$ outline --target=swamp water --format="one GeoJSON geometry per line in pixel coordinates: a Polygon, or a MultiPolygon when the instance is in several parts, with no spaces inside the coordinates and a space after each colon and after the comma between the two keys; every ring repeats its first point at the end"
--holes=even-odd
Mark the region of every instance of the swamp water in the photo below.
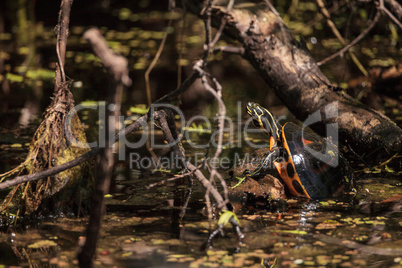
{"type": "MultiPolygon", "coordinates": [[[[187,180],[177,180],[156,184],[173,176],[164,172],[130,168],[130,159],[124,161],[116,161],[111,193],[106,197],[107,209],[98,246],[96,265],[101,267],[269,267],[274,264],[278,267],[400,267],[402,262],[401,175],[385,172],[365,174],[361,172],[357,174],[358,196],[353,204],[338,200],[308,201],[288,199],[285,205],[257,209],[247,206],[236,212],[246,237],[243,245],[237,253],[237,238],[231,229],[226,229],[226,236],[215,241],[213,250],[200,250],[209,232],[216,227],[217,220],[209,222],[204,212],[204,190],[196,181],[190,194],[187,180]],[[187,203],[184,213],[182,206],[187,203]]],[[[67,73],[74,81],[72,90],[76,100],[103,100],[108,85],[102,66],[81,38],[85,29],[93,25],[100,27],[114,50],[129,58],[134,86],[126,94],[126,103],[146,103],[142,76],[155,55],[167,24],[166,5],[161,1],[123,1],[102,1],[116,6],[96,8],[91,1],[76,1],[73,6],[70,33],[66,58],[67,73]]],[[[26,75],[21,75],[20,65],[25,65],[27,47],[16,47],[12,32],[1,35],[4,53],[0,56],[11,66],[7,78],[11,83],[11,94],[4,94],[0,124],[7,131],[0,130],[0,173],[6,172],[24,160],[34,131],[11,133],[21,113],[15,110],[31,103],[42,103],[38,111],[44,111],[53,89],[55,53],[54,32],[59,6],[57,1],[35,1],[38,25],[30,33],[36,32],[36,51],[41,53],[41,64],[30,66],[26,75]]],[[[84,236],[88,219],[66,216],[38,218],[26,224],[10,225],[0,221],[0,266],[65,267],[77,267],[76,256],[78,246],[84,236]]],[[[179,66],[188,71],[194,58],[202,56],[203,23],[193,17],[188,18],[190,31],[181,29],[183,13],[174,13],[177,20],[173,36],[168,40],[178,40],[181,31],[187,32],[183,40],[185,50],[176,51],[176,41],[167,43],[164,53],[151,77],[158,98],[176,87],[176,65],[171,63],[178,61],[177,54],[184,54],[179,66]]],[[[268,98],[266,85],[245,61],[236,56],[228,57],[218,55],[214,73],[225,74],[219,80],[224,82],[224,98],[227,105],[238,100],[265,100],[273,98],[272,93],[268,98]]],[[[378,62],[386,66],[395,64],[398,48],[397,30],[389,31],[383,26],[366,44],[360,57],[369,67],[378,62]],[[389,35],[397,37],[389,41],[389,35]]],[[[316,46],[308,42],[316,58],[324,58],[339,49],[332,35],[319,21],[314,30],[298,20],[299,30],[293,29],[294,33],[319,42],[316,46]]],[[[343,65],[336,62],[321,66],[331,81],[343,82],[343,88],[353,69],[345,60],[343,65]]],[[[223,155],[234,161],[236,152],[243,154],[252,148],[224,148],[223,155]]],[[[210,134],[196,133],[195,143],[207,142],[210,134]]],[[[287,10],[288,1],[277,1],[278,11],[287,10]]],[[[400,109],[385,108],[396,112],[394,120],[401,126],[400,109]]],[[[206,151],[190,151],[188,144],[184,144],[189,157],[206,151]]],[[[303,10],[309,21],[316,14],[303,10]]],[[[221,171],[223,178],[229,178],[227,169],[221,171]]],[[[85,119],[85,115],[80,117],[83,123],[90,124],[91,120],[85,119]]],[[[365,21],[358,21],[355,25],[366,25],[365,21]]],[[[366,10],[358,9],[360,14],[367,14],[366,10]]],[[[136,151],[127,150],[127,156],[136,151]]],[[[360,33],[364,28],[354,30],[360,33]]],[[[393,25],[386,23],[388,29],[393,25]]],[[[350,12],[341,12],[346,16],[350,12]]]]}
{"type": "MultiPolygon", "coordinates": [[[[106,197],[107,209],[98,243],[96,263],[99,267],[271,267],[365,267],[402,267],[402,212],[400,198],[402,194],[400,177],[381,173],[368,176],[360,172],[356,180],[358,192],[352,203],[339,200],[312,201],[289,199],[276,206],[254,208],[250,206],[244,206],[236,212],[245,235],[244,244],[238,249],[237,237],[230,226],[225,229],[225,237],[218,237],[214,242],[214,249],[203,250],[203,245],[210,231],[216,228],[217,218],[209,222],[204,212],[204,189],[197,181],[191,189],[186,179],[168,180],[174,176],[163,170],[139,170],[135,168],[133,158],[130,154],[147,155],[147,151],[133,151],[127,148],[125,161],[116,161],[111,192],[106,197]]],[[[88,217],[78,218],[67,215],[57,217],[37,218],[27,223],[8,226],[2,222],[0,237],[0,266],[16,265],[38,267],[69,267],[77,265],[76,254],[78,246],[84,239],[88,217]]],[[[25,152],[30,135],[22,135],[16,140],[10,135],[2,135],[2,152],[1,159],[5,164],[2,168],[18,164],[25,152]]],[[[226,148],[222,155],[226,157],[238,152],[247,152],[250,148],[226,148]]],[[[195,142],[208,141],[209,134],[192,133],[195,142]]],[[[206,150],[193,151],[187,143],[183,143],[188,157],[193,157],[206,150]]],[[[229,170],[221,170],[222,176],[227,179],[229,170]]]]}

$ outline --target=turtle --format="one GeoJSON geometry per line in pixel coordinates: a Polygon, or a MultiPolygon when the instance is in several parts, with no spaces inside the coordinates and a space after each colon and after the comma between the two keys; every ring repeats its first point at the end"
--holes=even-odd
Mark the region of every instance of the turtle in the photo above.
{"type": "Polygon", "coordinates": [[[269,151],[254,171],[244,170],[243,175],[257,179],[263,177],[267,174],[276,171],[292,196],[302,196],[311,199],[323,199],[347,192],[351,185],[351,171],[347,161],[339,151],[337,146],[328,138],[323,138],[311,130],[304,126],[298,125],[292,122],[287,122],[282,126],[273,115],[271,112],[257,103],[249,102],[247,105],[247,112],[251,116],[253,124],[267,133],[269,137],[269,151]]]}

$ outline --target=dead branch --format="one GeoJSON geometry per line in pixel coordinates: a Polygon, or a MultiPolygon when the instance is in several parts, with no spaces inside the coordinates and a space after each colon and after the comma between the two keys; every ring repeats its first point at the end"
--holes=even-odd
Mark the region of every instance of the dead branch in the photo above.
{"type": "MultiPolygon", "coordinates": [[[[17,185],[21,183],[31,181],[35,181],[46,177],[51,176],[76,166],[83,162],[90,160],[94,156],[100,152],[99,148],[92,148],[90,151],[82,155],[75,159],[60,165],[55,166],[49,169],[29,175],[19,176],[13,179],[5,181],[0,184],[0,190],[5,189],[9,187],[17,185]]],[[[171,102],[175,100],[179,95],[188,90],[190,86],[194,83],[199,76],[199,72],[193,72],[178,88],[167,94],[153,103],[171,102]]],[[[135,131],[146,124],[149,119],[148,113],[121,131],[115,136],[114,141],[115,142],[135,131]]],[[[202,61],[198,61],[195,66],[202,64],[202,61]]]]}
{"type": "Polygon", "coordinates": [[[112,75],[115,82],[120,83],[127,87],[131,85],[131,80],[128,75],[127,62],[125,58],[114,53],[109,47],[106,42],[103,38],[100,31],[95,28],[93,28],[86,31],[83,36],[89,43],[93,49],[95,54],[100,58],[104,66],[109,72],[112,75]]]}
{"type": "Polygon", "coordinates": [[[131,81],[128,75],[128,60],[121,56],[113,53],[107,45],[105,40],[97,29],[90,29],[84,33],[84,37],[92,46],[96,55],[101,59],[105,67],[108,71],[110,84],[107,97],[107,102],[108,108],[106,114],[105,123],[104,127],[106,128],[105,147],[100,149],[100,156],[97,167],[94,193],[92,195],[89,223],[87,229],[86,242],[78,254],[78,258],[80,267],[92,267],[101,224],[102,217],[104,213],[104,195],[108,192],[112,176],[114,160],[113,153],[113,141],[110,139],[115,136],[116,124],[120,115],[121,98],[124,87],[130,85],[131,81]]]}
{"type": "MultiPolygon", "coordinates": [[[[152,103],[151,90],[150,86],[149,77],[151,71],[152,71],[160,57],[166,42],[168,35],[168,30],[171,26],[174,19],[170,18],[167,26],[163,36],[157,52],[151,63],[148,68],[145,72],[144,76],[145,80],[146,89],[148,105],[149,107],[152,103]]],[[[171,13],[172,15],[173,10],[172,8],[171,13]]]]}
{"type": "Polygon", "coordinates": [[[58,58],[58,62],[56,74],[56,79],[55,88],[57,88],[61,83],[66,81],[64,69],[64,65],[65,59],[66,49],[68,34],[68,30],[70,17],[70,13],[73,0],[62,0],[60,14],[59,12],[58,24],[56,27],[57,41],[56,46],[56,50],[58,58]]]}
{"type": "Polygon", "coordinates": [[[401,24],[402,16],[402,6],[393,0],[386,0],[386,3],[391,7],[394,12],[398,17],[397,19],[384,5],[384,0],[380,0],[380,6],[377,8],[382,11],[397,25],[402,29],[402,22],[401,24]]]}
{"type": "Polygon", "coordinates": [[[53,167],[43,171],[28,175],[20,176],[13,179],[4,181],[5,182],[0,183],[0,190],[6,189],[10,187],[15,186],[19,184],[31,181],[35,181],[41,179],[46,178],[71,168],[91,159],[94,156],[99,153],[99,148],[95,148],[90,151],[80,156],[69,162],[59,165],[53,167]]]}
{"type": "MultiPolygon", "coordinates": [[[[75,159],[65,163],[37,173],[23,176],[19,176],[11,180],[3,181],[5,182],[0,183],[0,190],[23,183],[23,182],[34,181],[50,176],[54,175],[58,173],[66,170],[78,165],[81,163],[89,160],[100,152],[99,148],[92,148],[90,151],[84,154],[75,159]]],[[[195,81],[199,76],[199,72],[193,72],[178,88],[167,94],[156,101],[154,103],[170,102],[176,99],[179,95],[187,90],[195,81]]],[[[140,127],[145,125],[148,120],[148,114],[146,114],[130,125],[121,131],[116,135],[114,140],[115,142],[119,140],[128,135],[134,131],[138,130],[140,127]]],[[[195,64],[197,65],[201,64],[201,60],[195,64]]]]}
{"type": "Polygon", "coordinates": [[[165,184],[165,183],[173,181],[180,179],[182,179],[190,176],[194,173],[190,172],[186,172],[186,173],[179,175],[174,175],[173,177],[165,179],[155,183],[150,184],[146,186],[146,189],[148,189],[165,184]]]}
{"type": "MultiPolygon", "coordinates": [[[[339,56],[341,56],[341,57],[351,48],[364,38],[371,30],[376,24],[378,21],[380,17],[380,12],[377,12],[373,20],[364,31],[349,44],[342,49],[330,56],[324,59],[317,63],[318,66],[320,66],[333,59],[339,56]]],[[[365,76],[367,76],[366,73],[365,76]]]]}
{"type": "MultiPolygon", "coordinates": [[[[80,121],[74,110],[74,100],[70,88],[71,82],[66,79],[64,72],[64,63],[69,25],[69,16],[73,0],[65,0],[61,2],[59,18],[59,22],[56,28],[57,37],[56,50],[59,62],[57,67],[53,99],[44,114],[44,118],[34,134],[26,160],[9,174],[33,174],[45,171],[44,175],[50,174],[45,170],[63,164],[68,161],[88,152],[89,147],[72,147],[67,135],[71,134],[76,139],[86,145],[86,138],[80,121]]],[[[45,202],[52,203],[57,210],[62,211],[75,205],[79,208],[76,214],[80,214],[81,201],[85,199],[91,188],[92,173],[89,163],[77,163],[78,167],[50,177],[47,176],[33,184],[27,181],[22,187],[15,187],[8,195],[1,209],[5,210],[17,191],[22,194],[15,201],[21,214],[30,214],[38,210],[41,205],[46,206],[45,202]],[[68,194],[71,190],[75,195],[68,194]]],[[[15,181],[26,181],[20,178],[15,181]]],[[[11,186],[8,182],[3,186],[11,186]]],[[[39,175],[34,178],[39,179],[39,175]]]]}
{"type": "MultiPolygon", "coordinates": [[[[213,181],[207,179],[200,170],[196,167],[189,161],[184,162],[185,158],[184,149],[182,148],[178,139],[178,133],[172,112],[167,109],[162,110],[154,112],[153,117],[157,122],[157,126],[161,128],[168,143],[174,153],[179,156],[180,162],[183,168],[190,171],[190,174],[193,174],[204,187],[206,190],[206,199],[209,203],[209,195],[210,193],[215,200],[218,210],[229,210],[227,205],[229,202],[228,197],[224,200],[221,195],[217,189],[213,184],[213,181]]],[[[239,224],[232,216],[229,221],[232,225],[238,237],[240,246],[242,242],[245,235],[240,230],[239,224]]],[[[219,226],[217,230],[212,233],[207,240],[208,245],[211,245],[213,239],[217,234],[222,232],[222,226],[219,226]]],[[[223,178],[216,174],[221,181],[224,181],[223,178]]],[[[211,171],[211,179],[214,175],[211,171]]],[[[182,216],[185,211],[182,210],[182,216]]]]}
{"type": "MultiPolygon", "coordinates": [[[[322,14],[326,19],[327,24],[328,26],[337,38],[341,43],[344,47],[347,43],[346,42],[336,27],[334,23],[331,19],[329,11],[327,9],[324,4],[322,0],[316,0],[316,2],[322,14]]],[[[360,62],[353,52],[349,50],[352,46],[350,46],[348,50],[347,50],[352,60],[359,69],[366,77],[368,76],[368,72],[367,71],[360,62]]],[[[339,55],[343,56],[343,53],[339,55]]],[[[318,65],[320,65],[319,62],[318,65]]]]}
{"type": "MultiPolygon", "coordinates": [[[[197,70],[201,75],[202,83],[205,89],[213,95],[216,99],[218,103],[218,140],[217,149],[213,157],[212,163],[214,163],[211,168],[210,175],[210,182],[212,182],[215,177],[218,177],[223,187],[226,201],[228,201],[228,193],[226,183],[217,171],[215,164],[217,161],[219,156],[222,152],[223,134],[226,111],[226,107],[222,99],[222,87],[218,81],[213,77],[200,68],[201,67],[196,66],[197,70]],[[209,85],[207,79],[208,75],[212,81],[215,85],[217,89],[216,91],[209,85]]],[[[210,138],[215,139],[215,135],[210,138]]],[[[208,197],[208,189],[206,194],[208,197]]]]}
{"type": "Polygon", "coordinates": [[[399,20],[399,22],[402,21],[402,5],[395,0],[384,0],[385,2],[389,7],[392,13],[396,15],[399,20]]]}
{"type": "MultiPolygon", "coordinates": [[[[205,89],[213,95],[217,100],[219,105],[218,120],[219,118],[218,127],[218,140],[217,149],[213,158],[213,165],[210,170],[210,176],[209,181],[212,185],[216,176],[219,179],[224,190],[225,198],[225,202],[228,202],[228,192],[226,183],[217,171],[216,168],[215,163],[222,151],[222,147],[224,123],[224,118],[226,113],[226,109],[221,97],[222,96],[221,92],[222,88],[218,81],[212,76],[204,71],[204,70],[208,56],[212,53],[215,46],[223,32],[223,30],[226,24],[226,16],[222,16],[221,22],[215,37],[211,40],[211,9],[213,1],[209,0],[200,14],[205,14],[204,19],[204,24],[206,36],[204,47],[204,54],[203,58],[204,64],[196,65],[193,68],[200,74],[202,83],[205,89]],[[209,84],[207,80],[207,75],[215,85],[217,91],[214,90],[209,84]]],[[[207,205],[208,217],[211,221],[212,217],[212,209],[209,196],[210,190],[208,187],[205,194],[206,205],[207,205]]],[[[225,8],[229,11],[233,8],[234,0],[230,0],[225,8]]],[[[210,147],[215,136],[212,135],[209,145],[210,147]]]]}
{"type": "MultiPolygon", "coordinates": [[[[86,161],[88,161],[94,156],[100,153],[100,148],[92,148],[90,151],[80,156],[75,159],[60,165],[55,166],[46,170],[29,175],[19,176],[13,179],[5,181],[0,184],[0,190],[6,189],[8,188],[25,182],[34,181],[47,177],[51,176],[71,168],[76,166],[86,161]]],[[[144,115],[132,124],[123,130],[118,133],[115,138],[115,141],[117,141],[123,137],[139,129],[140,127],[145,125],[148,119],[148,115],[144,115]]]]}
{"type": "Polygon", "coordinates": [[[179,157],[182,168],[187,169],[192,173],[211,194],[214,198],[216,202],[219,209],[223,209],[227,210],[227,200],[223,199],[219,192],[211,183],[202,173],[202,172],[189,161],[185,161],[185,157],[184,152],[177,141],[177,134],[178,132],[174,123],[174,122],[170,123],[167,121],[172,120],[172,116],[168,116],[169,110],[162,110],[154,112],[154,119],[158,121],[157,126],[162,130],[167,141],[173,152],[179,157]]]}
{"type": "MultiPolygon", "coordinates": [[[[328,118],[321,116],[321,122],[311,126],[315,131],[326,136],[326,125],[336,123],[338,126],[340,142],[351,145],[357,153],[371,152],[364,157],[370,157],[375,161],[383,161],[402,150],[402,130],[398,127],[387,117],[355,100],[343,92],[335,89],[327,78],[319,69],[317,64],[307,49],[298,42],[280,18],[273,13],[264,3],[251,3],[247,6],[241,5],[235,5],[231,11],[227,11],[226,6],[212,5],[211,10],[211,22],[214,27],[218,27],[224,15],[227,19],[224,33],[238,41],[242,44],[245,50],[244,56],[261,75],[270,87],[297,118],[303,121],[315,112],[320,111],[321,115],[329,114],[328,118]]],[[[198,1],[185,1],[186,9],[204,19],[202,12],[204,6],[198,1]]],[[[179,6],[182,1],[175,1],[179,6]]]]}
{"type": "MultiPolygon", "coordinates": [[[[152,98],[150,85],[149,76],[159,59],[161,55],[167,39],[169,33],[168,31],[171,26],[173,22],[172,16],[168,22],[168,24],[165,29],[162,39],[156,54],[151,63],[145,72],[144,76],[146,88],[147,100],[148,106],[151,106],[152,102],[152,98]]],[[[150,139],[147,139],[146,146],[147,149],[157,164],[158,162],[158,157],[153,150],[150,143],[150,139]]],[[[170,14],[173,14],[174,9],[171,6],[170,14]]],[[[155,168],[159,168],[158,164],[155,168]]]]}
{"type": "Polygon", "coordinates": [[[196,177],[201,183],[204,187],[204,188],[208,190],[209,188],[209,191],[214,198],[217,204],[217,208],[221,210],[228,210],[227,205],[227,203],[223,198],[218,191],[203,174],[200,170],[187,160],[186,164],[189,171],[194,173],[196,177]]]}

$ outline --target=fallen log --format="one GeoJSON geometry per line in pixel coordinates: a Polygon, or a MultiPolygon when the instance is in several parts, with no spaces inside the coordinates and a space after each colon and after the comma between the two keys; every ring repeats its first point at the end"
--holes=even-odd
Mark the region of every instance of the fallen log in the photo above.
{"type": "MultiPolygon", "coordinates": [[[[342,89],[331,84],[327,77],[322,73],[304,43],[297,40],[286,26],[274,9],[270,9],[265,2],[256,3],[251,1],[247,3],[240,3],[228,11],[225,6],[213,5],[211,13],[212,25],[218,28],[222,21],[226,22],[224,33],[242,44],[244,51],[243,55],[260,74],[269,86],[296,117],[301,121],[310,122],[315,121],[310,126],[320,134],[332,136],[326,132],[328,125],[337,126],[338,130],[332,134],[339,135],[339,142],[349,146],[356,152],[369,160],[384,161],[402,150],[402,129],[387,117],[375,110],[362,104],[342,91],[342,89]],[[315,118],[311,118],[314,113],[315,118]]],[[[200,1],[185,1],[185,8],[204,19],[204,3],[200,1]]],[[[176,1],[179,6],[181,1],[176,1]]]]}

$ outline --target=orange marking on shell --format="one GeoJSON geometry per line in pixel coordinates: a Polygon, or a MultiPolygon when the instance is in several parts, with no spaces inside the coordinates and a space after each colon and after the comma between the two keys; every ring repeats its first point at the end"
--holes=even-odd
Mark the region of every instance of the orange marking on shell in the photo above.
{"type": "Polygon", "coordinates": [[[293,180],[297,180],[302,187],[303,189],[303,195],[309,198],[311,198],[304,188],[296,171],[294,177],[295,178],[290,178],[287,172],[286,167],[286,163],[284,162],[274,162],[274,164],[279,174],[283,181],[286,185],[290,192],[293,196],[300,196],[300,194],[294,187],[292,182],[293,180]]]}
{"type": "Polygon", "coordinates": [[[302,141],[304,145],[307,145],[313,143],[313,141],[307,140],[303,138],[302,137],[302,141]]]}

